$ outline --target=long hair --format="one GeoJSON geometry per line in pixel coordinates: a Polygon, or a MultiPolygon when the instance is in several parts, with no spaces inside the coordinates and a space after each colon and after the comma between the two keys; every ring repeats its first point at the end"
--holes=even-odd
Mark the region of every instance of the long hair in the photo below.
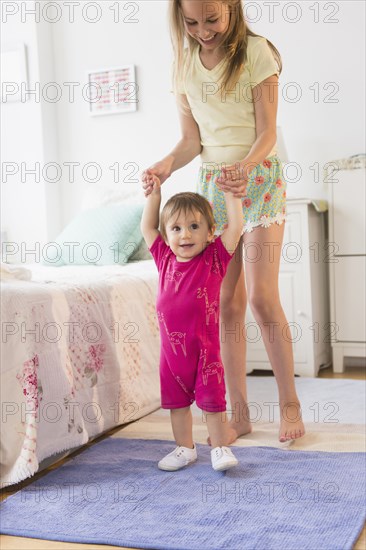
{"type": "MultiPolygon", "coordinates": [[[[222,93],[229,91],[234,87],[247,60],[247,54],[248,36],[266,38],[257,34],[250,30],[244,16],[242,4],[242,0],[221,0],[226,6],[228,10],[230,18],[228,28],[225,34],[221,47],[225,50],[226,56],[226,63],[223,64],[223,69],[220,76],[221,89],[222,93]]],[[[198,42],[186,33],[181,5],[181,0],[170,0],[169,7],[169,17],[170,33],[174,54],[173,88],[176,92],[178,88],[178,83],[184,73],[185,68],[184,63],[184,56],[185,38],[188,43],[186,64],[190,64],[195,48],[199,47],[198,42]]],[[[269,46],[278,65],[280,75],[282,69],[282,60],[279,52],[273,44],[267,39],[266,39],[269,46]]]]}

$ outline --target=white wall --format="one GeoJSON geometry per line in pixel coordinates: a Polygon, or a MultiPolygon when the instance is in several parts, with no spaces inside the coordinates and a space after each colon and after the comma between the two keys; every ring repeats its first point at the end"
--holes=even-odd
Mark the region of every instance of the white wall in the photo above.
{"type": "MultiPolygon", "coordinates": [[[[31,2],[8,3],[14,12],[13,16],[1,6],[2,52],[3,46],[12,46],[18,43],[24,43],[26,47],[28,83],[23,82],[24,98],[21,102],[1,102],[2,125],[1,148],[2,170],[1,195],[2,200],[1,217],[1,229],[7,233],[7,241],[11,242],[7,247],[9,261],[24,261],[24,251],[40,250],[47,241],[57,236],[61,226],[60,197],[60,183],[47,183],[42,176],[42,169],[49,162],[57,161],[58,149],[57,142],[56,105],[42,101],[39,96],[25,94],[26,90],[35,90],[38,83],[41,90],[44,83],[54,81],[53,66],[52,27],[41,18],[37,25],[34,16],[23,17],[20,8],[22,3],[28,11],[34,9],[35,3],[31,2]],[[7,168],[6,163],[14,163],[14,167],[7,168]],[[15,171],[14,175],[8,174],[10,169],[15,171]],[[28,169],[37,173],[27,173],[28,169]]],[[[39,253],[26,255],[26,261],[38,261],[39,253]]],[[[6,76],[2,73],[2,82],[5,86],[6,76]]]]}
{"type": "MultiPolygon", "coordinates": [[[[71,23],[69,11],[63,2],[58,2],[60,19],[57,23],[48,23],[43,16],[38,24],[33,15],[21,23],[21,10],[2,25],[2,43],[19,40],[27,44],[31,85],[35,81],[58,83],[63,93],[62,99],[55,104],[44,102],[35,105],[33,98],[24,104],[16,103],[2,105],[4,139],[2,153],[3,161],[58,162],[63,171],[59,192],[57,184],[32,184],[32,177],[22,186],[15,177],[2,186],[3,202],[3,225],[8,229],[8,239],[18,241],[52,239],[80,208],[85,185],[81,170],[89,161],[100,164],[103,183],[113,185],[113,175],[110,166],[118,162],[121,169],[121,185],[128,185],[125,181],[130,171],[123,168],[127,163],[136,163],[136,180],[142,170],[168,153],[179,139],[179,123],[173,96],[170,92],[170,69],[172,57],[167,17],[167,0],[120,2],[120,21],[114,23],[113,1],[98,2],[102,15],[98,23],[87,22],[98,14],[90,2],[81,1],[75,8],[75,19],[71,23]],[[83,98],[80,90],[87,81],[87,71],[129,64],[135,64],[139,89],[137,112],[97,117],[89,116],[87,103],[83,98]],[[70,181],[65,162],[79,162],[75,182],[70,181]],[[69,101],[66,82],[77,82],[74,102],[69,101]]],[[[288,185],[288,197],[327,198],[327,191],[322,182],[322,168],[326,162],[364,152],[364,32],[365,4],[358,1],[332,2],[246,2],[248,22],[259,16],[258,21],[250,25],[254,31],[267,37],[275,44],[281,53],[284,67],[280,79],[280,101],[277,124],[282,127],[290,161],[299,164],[301,179],[288,185]],[[302,94],[300,101],[292,102],[284,96],[286,87],[291,81],[302,94]],[[319,6],[319,22],[314,21],[316,15],[310,6],[319,6]],[[335,88],[334,104],[325,100],[335,88]],[[314,97],[313,86],[319,89],[319,102],[314,97]],[[274,10],[274,20],[270,21],[270,5],[274,10]],[[299,21],[294,22],[300,9],[302,13],[299,21]],[[326,17],[339,22],[325,22],[326,17]]],[[[167,196],[182,189],[194,190],[199,158],[175,174],[165,186],[167,196]]],[[[51,20],[57,14],[50,9],[45,15],[51,20]]],[[[288,171],[289,178],[296,177],[296,170],[288,171]]],[[[296,87],[288,89],[292,97],[296,87]]]]}
{"type": "MultiPolygon", "coordinates": [[[[131,185],[126,181],[129,176],[137,181],[142,170],[169,152],[179,137],[179,127],[173,95],[169,93],[169,72],[171,57],[166,11],[167,2],[159,1],[134,3],[138,8],[138,12],[130,18],[139,22],[122,22],[132,13],[131,9],[121,12],[122,21],[118,24],[113,22],[112,2],[101,2],[103,16],[95,26],[79,17],[73,26],[64,21],[54,27],[55,46],[55,64],[58,82],[62,83],[66,81],[79,82],[81,88],[85,85],[88,71],[133,63],[136,67],[136,75],[139,88],[137,111],[131,113],[93,117],[89,115],[89,106],[78,91],[75,102],[61,101],[59,107],[60,162],[79,161],[82,167],[91,161],[100,164],[104,184],[113,186],[113,172],[109,167],[118,162],[120,169],[120,186],[131,185]],[[125,167],[126,163],[133,163],[134,167],[125,167]],[[131,170],[137,171],[131,176],[131,170]]],[[[77,183],[72,185],[65,179],[63,187],[63,216],[67,221],[79,207],[85,183],[80,167],[77,183]]],[[[91,178],[95,174],[90,170],[91,178]]]]}
{"type": "Polygon", "coordinates": [[[301,181],[289,185],[288,197],[327,198],[327,191],[322,182],[322,168],[329,161],[365,152],[365,134],[364,130],[365,110],[364,100],[365,88],[365,58],[364,41],[365,3],[356,1],[334,2],[281,2],[274,12],[276,16],[272,24],[269,19],[269,8],[262,2],[263,18],[252,27],[254,31],[267,37],[275,44],[282,56],[283,68],[280,78],[280,97],[278,121],[282,127],[290,161],[298,163],[301,167],[301,181]],[[291,99],[295,97],[295,86],[289,86],[293,81],[302,95],[298,102],[290,102],[286,96],[286,86],[291,99]],[[301,17],[297,23],[286,21],[296,19],[297,9],[290,7],[292,3],[301,9],[301,17]],[[319,6],[319,21],[314,12],[314,7],[319,6]],[[316,167],[320,168],[320,180],[316,167]]]}

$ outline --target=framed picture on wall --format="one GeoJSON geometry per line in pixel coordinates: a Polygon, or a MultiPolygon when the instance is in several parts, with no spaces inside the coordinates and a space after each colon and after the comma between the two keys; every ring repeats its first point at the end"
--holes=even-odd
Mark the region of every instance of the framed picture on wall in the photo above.
{"type": "Polygon", "coordinates": [[[135,75],[135,66],[130,64],[115,68],[101,69],[93,71],[88,71],[88,89],[87,94],[89,105],[89,112],[92,116],[113,114],[131,112],[137,110],[137,87],[135,75]]]}

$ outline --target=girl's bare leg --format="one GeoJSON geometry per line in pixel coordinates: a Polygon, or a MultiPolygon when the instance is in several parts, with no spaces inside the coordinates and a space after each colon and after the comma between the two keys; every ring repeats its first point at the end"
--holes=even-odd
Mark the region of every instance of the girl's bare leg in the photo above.
{"type": "Polygon", "coordinates": [[[306,432],[301,417],[301,410],[295,387],[293,354],[292,343],[289,337],[284,338],[284,334],[288,334],[288,323],[281,305],[278,286],[278,277],[284,229],[284,222],[281,226],[274,224],[267,228],[257,227],[253,231],[244,235],[245,261],[245,267],[246,281],[250,306],[254,316],[260,327],[263,341],[278,385],[280,412],[280,427],[279,440],[284,441],[301,437],[306,432]]]}
{"type": "Polygon", "coordinates": [[[220,298],[220,336],[221,356],[225,370],[225,381],[230,397],[231,411],[231,417],[228,428],[228,438],[227,445],[235,441],[240,436],[252,432],[247,403],[246,374],[246,344],[244,326],[247,300],[244,276],[243,255],[243,236],[241,238],[234,256],[230,263],[222,284],[220,298]]]}
{"type": "Polygon", "coordinates": [[[191,407],[186,407],[184,408],[174,409],[170,410],[171,423],[174,436],[176,442],[178,446],[183,446],[188,448],[193,449],[194,445],[193,443],[192,426],[193,423],[192,418],[191,407]]]}

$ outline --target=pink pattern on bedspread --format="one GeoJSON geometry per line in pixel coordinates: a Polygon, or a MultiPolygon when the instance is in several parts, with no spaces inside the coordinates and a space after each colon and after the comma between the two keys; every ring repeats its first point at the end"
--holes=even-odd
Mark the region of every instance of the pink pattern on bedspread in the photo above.
{"type": "MultiPolygon", "coordinates": [[[[80,282],[75,275],[60,281],[18,281],[14,284],[2,283],[1,313],[6,332],[2,347],[1,395],[3,406],[1,453],[1,472],[3,485],[16,483],[32,475],[38,470],[40,462],[49,456],[86,444],[88,440],[113,427],[142,417],[160,406],[160,396],[158,371],[160,343],[155,308],[158,275],[153,261],[144,263],[142,268],[125,266],[117,273],[80,282]]],[[[60,274],[59,268],[47,268],[47,280],[60,274]]]]}
{"type": "Polygon", "coordinates": [[[96,373],[102,369],[103,365],[103,361],[102,354],[106,351],[106,346],[103,344],[98,344],[96,345],[90,345],[88,355],[90,358],[85,368],[96,373]]]}
{"type": "Polygon", "coordinates": [[[24,362],[22,374],[17,374],[16,377],[20,383],[23,389],[23,394],[25,395],[27,403],[34,404],[35,417],[37,414],[39,403],[38,394],[40,389],[40,398],[41,400],[42,388],[38,386],[37,371],[39,364],[38,355],[35,355],[31,360],[24,362]]]}

